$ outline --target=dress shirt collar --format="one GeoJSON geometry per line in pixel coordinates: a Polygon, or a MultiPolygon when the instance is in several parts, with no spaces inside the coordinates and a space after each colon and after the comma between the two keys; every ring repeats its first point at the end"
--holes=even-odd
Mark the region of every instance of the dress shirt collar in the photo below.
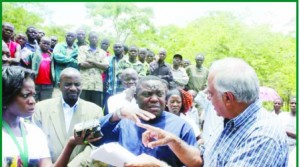
{"type": "Polygon", "coordinates": [[[75,103],[73,107],[70,107],[69,104],[66,103],[62,97],[62,101],[63,109],[68,108],[73,108],[74,110],[74,112],[77,108],[79,101],[79,97],[78,99],[76,103],[75,103]]]}
{"type": "Polygon", "coordinates": [[[245,123],[252,120],[253,119],[255,119],[255,112],[256,114],[258,110],[262,108],[262,102],[259,100],[257,100],[251,104],[240,114],[236,117],[232,119],[226,123],[225,128],[237,128],[241,126],[245,123]]]}
{"type": "Polygon", "coordinates": [[[77,109],[78,103],[78,99],[74,106],[70,107],[64,100],[62,97],[62,104],[64,115],[65,120],[66,132],[70,131],[69,130],[73,115],[74,115],[74,113],[77,109]]]}

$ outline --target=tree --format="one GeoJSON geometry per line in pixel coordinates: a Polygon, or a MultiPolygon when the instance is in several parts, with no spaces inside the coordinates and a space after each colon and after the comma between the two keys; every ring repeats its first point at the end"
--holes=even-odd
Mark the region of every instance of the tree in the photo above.
{"type": "Polygon", "coordinates": [[[2,5],[2,22],[9,22],[13,24],[15,28],[16,33],[25,33],[27,26],[33,25],[32,26],[40,27],[43,22],[43,20],[38,14],[31,12],[30,12],[25,9],[18,3],[7,3],[3,2],[2,5]]]}
{"type": "MultiPolygon", "coordinates": [[[[262,86],[266,86],[274,88],[279,93],[283,99],[288,100],[290,96],[296,94],[296,41],[295,37],[273,32],[272,32],[269,25],[260,25],[250,26],[243,23],[241,19],[228,12],[212,12],[208,16],[197,19],[183,28],[179,28],[175,26],[171,26],[163,27],[158,30],[160,38],[159,43],[168,50],[170,55],[180,52],[184,57],[194,61],[195,54],[199,52],[206,54],[204,65],[208,66],[215,60],[226,57],[238,57],[243,59],[253,66],[256,71],[262,86]]],[[[173,56],[169,56],[166,60],[170,61],[173,56]]]]}
{"type": "Polygon", "coordinates": [[[9,22],[13,24],[15,28],[15,32],[16,34],[21,33],[25,33],[28,26],[34,26],[41,29],[45,32],[46,36],[50,36],[49,37],[53,35],[57,36],[59,41],[65,41],[65,38],[66,30],[70,29],[70,26],[64,26],[46,25],[42,26],[44,22],[45,18],[45,14],[44,12],[48,10],[42,5],[44,4],[38,3],[29,3],[31,4],[25,3],[27,4],[21,3],[4,3],[3,1],[3,10],[2,21],[5,22],[9,22]],[[29,9],[35,9],[36,12],[30,12],[29,9]]]}
{"type": "Polygon", "coordinates": [[[102,26],[105,24],[112,24],[113,30],[114,31],[110,31],[114,37],[116,41],[119,41],[125,43],[128,37],[136,33],[141,33],[153,28],[153,26],[149,19],[152,15],[152,10],[149,8],[139,8],[131,3],[86,3],[87,10],[90,17],[94,18],[94,24],[97,25],[102,26]]]}

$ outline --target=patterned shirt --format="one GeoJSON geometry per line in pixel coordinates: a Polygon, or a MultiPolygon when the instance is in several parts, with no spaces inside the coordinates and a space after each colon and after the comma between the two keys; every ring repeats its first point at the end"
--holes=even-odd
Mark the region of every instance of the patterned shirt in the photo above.
{"type": "Polygon", "coordinates": [[[262,106],[261,101],[257,101],[249,105],[247,109],[235,118],[227,122],[220,136],[214,142],[210,139],[202,149],[201,155],[203,155],[204,162],[204,166],[209,167],[214,167],[218,166],[227,167],[240,167],[245,166],[270,167],[277,166],[283,167],[287,166],[288,154],[287,136],[277,117],[272,114],[267,112],[262,106]]]}
{"type": "Polygon", "coordinates": [[[142,63],[144,64],[145,72],[146,70],[146,75],[150,75],[150,64],[149,64],[146,62],[142,63]]]}
{"type": "MultiPolygon", "coordinates": [[[[121,82],[117,76],[118,66],[118,62],[123,59],[117,59],[117,57],[115,56],[111,56],[109,57],[108,58],[109,66],[107,70],[106,71],[107,76],[106,79],[107,89],[107,93],[111,95],[115,94],[119,92],[122,92],[124,89],[121,82]]],[[[124,59],[124,56],[123,58],[124,59]]]]}
{"type": "Polygon", "coordinates": [[[124,69],[128,68],[132,68],[136,70],[139,76],[146,76],[147,69],[144,66],[144,64],[137,60],[135,63],[132,63],[128,60],[130,59],[124,59],[120,60],[120,61],[118,65],[118,70],[117,75],[121,74],[124,69]]]}
{"type": "MultiPolygon", "coordinates": [[[[101,75],[103,72],[104,71],[98,68],[93,68],[83,69],[84,68],[80,69],[82,85],[82,90],[86,90],[103,91],[103,83],[101,75]]],[[[93,52],[90,48],[90,46],[82,46],[79,48],[78,55],[78,63],[81,63],[86,61],[89,60],[101,63],[109,64],[106,58],[106,53],[105,51],[101,49],[97,49],[94,51],[93,52]]]]}

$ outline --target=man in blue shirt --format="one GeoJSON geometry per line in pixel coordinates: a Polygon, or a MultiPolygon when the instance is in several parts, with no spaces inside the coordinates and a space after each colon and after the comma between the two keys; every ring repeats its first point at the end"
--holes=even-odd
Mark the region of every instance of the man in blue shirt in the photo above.
{"type": "Polygon", "coordinates": [[[36,41],[38,33],[37,29],[35,27],[31,26],[29,26],[28,28],[27,26],[26,33],[28,41],[26,42],[25,47],[29,49],[31,52],[35,52],[35,51],[38,47],[37,41],[36,41]]]}
{"type": "Polygon", "coordinates": [[[104,135],[102,139],[95,145],[117,141],[124,147],[136,155],[139,155],[144,153],[155,157],[167,163],[173,167],[183,166],[183,164],[167,145],[161,146],[151,149],[142,145],[142,135],[145,129],[137,126],[135,122],[141,122],[144,124],[148,124],[165,130],[175,135],[190,145],[196,146],[196,139],[193,131],[190,125],[178,116],[164,111],[166,102],[166,84],[159,78],[155,76],[145,76],[140,79],[137,85],[135,98],[139,108],[135,105],[122,107],[113,113],[106,115],[102,120],[101,118],[102,131],[104,135]]]}
{"type": "Polygon", "coordinates": [[[118,42],[113,45],[113,47],[114,55],[108,57],[109,66],[105,72],[106,78],[105,76],[104,89],[106,91],[104,95],[103,103],[105,107],[104,108],[104,113],[105,115],[108,114],[107,103],[108,98],[113,95],[123,91],[124,89],[119,78],[117,77],[118,65],[119,61],[123,59],[123,53],[124,51],[123,44],[122,44],[118,42]]]}
{"type": "Polygon", "coordinates": [[[122,86],[121,82],[117,76],[118,66],[118,62],[123,59],[123,45],[120,43],[115,43],[113,47],[114,55],[109,57],[108,59],[109,63],[109,67],[106,71],[107,76],[109,76],[106,79],[107,92],[109,95],[107,98],[111,95],[113,95],[120,92],[124,90],[124,89],[122,86]]]}
{"type": "MultiPolygon", "coordinates": [[[[153,147],[167,144],[186,166],[204,166],[208,167],[223,166],[229,167],[236,166],[278,166],[283,167],[287,166],[288,152],[287,137],[283,128],[276,117],[264,109],[259,99],[259,81],[254,69],[241,59],[235,58],[226,58],[213,63],[209,71],[207,92],[208,98],[212,103],[217,114],[229,120],[225,125],[224,129],[218,137],[209,139],[201,148],[200,151],[192,148],[183,142],[177,137],[169,133],[148,125],[138,125],[147,129],[143,136],[143,142],[146,147],[153,147]],[[153,141],[153,134],[156,134],[156,140],[153,141]]],[[[127,167],[136,165],[136,161],[140,165],[144,166],[150,164],[150,166],[154,166],[144,159],[148,159],[143,157],[143,162],[137,160],[131,163],[126,165],[127,167]]]]}

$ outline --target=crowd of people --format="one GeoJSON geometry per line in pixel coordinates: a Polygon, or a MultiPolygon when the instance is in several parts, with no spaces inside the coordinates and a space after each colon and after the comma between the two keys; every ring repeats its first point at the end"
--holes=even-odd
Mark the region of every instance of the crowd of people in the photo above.
{"type": "Polygon", "coordinates": [[[253,68],[242,59],[234,58],[226,58],[214,61],[209,69],[202,66],[206,56],[201,53],[195,55],[195,65],[180,54],[173,55],[173,61],[171,65],[164,61],[168,55],[165,49],[160,49],[157,54],[147,48],[140,48],[135,45],[128,46],[119,42],[113,43],[113,54],[109,52],[110,43],[108,39],[99,40],[99,35],[93,31],[89,32],[86,39],[86,32],[82,29],[66,32],[65,41],[59,42],[57,37],[52,34],[49,38],[44,31],[29,25],[24,34],[14,34],[15,30],[11,23],[2,23],[2,97],[3,101],[2,116],[3,123],[2,128],[2,160],[4,164],[20,166],[106,166],[108,165],[90,158],[91,151],[105,143],[117,142],[138,157],[134,160],[123,165],[128,167],[139,166],[252,166],[292,166],[296,160],[292,158],[295,153],[296,139],[296,97],[291,98],[291,112],[281,111],[282,99],[274,99],[274,111],[270,112],[265,110],[259,97],[259,81],[253,68]],[[94,137],[94,132],[85,137],[85,130],[80,136],[73,131],[76,124],[90,121],[98,119],[103,137],[94,137]]]}

